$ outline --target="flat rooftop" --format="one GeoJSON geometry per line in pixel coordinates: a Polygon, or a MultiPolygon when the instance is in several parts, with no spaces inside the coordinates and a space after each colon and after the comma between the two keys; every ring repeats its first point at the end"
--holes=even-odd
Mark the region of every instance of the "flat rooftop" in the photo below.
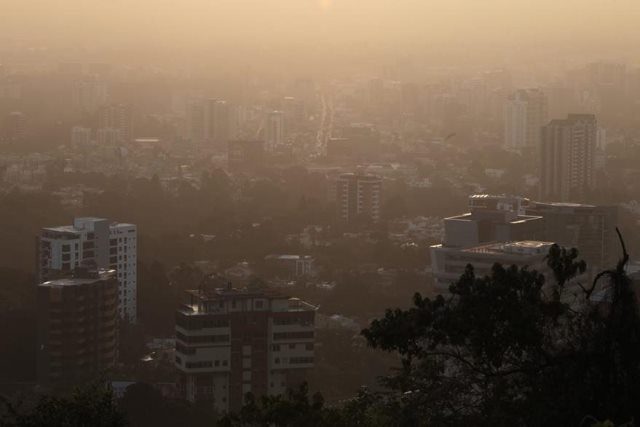
{"type": "Polygon", "coordinates": [[[101,280],[116,279],[116,270],[111,269],[109,270],[104,269],[96,272],[91,272],[85,277],[75,277],[63,278],[44,282],[38,285],[40,287],[62,287],[77,286],[94,283],[101,280]]]}
{"type": "Polygon", "coordinates": [[[526,240],[527,241],[495,242],[481,245],[461,250],[464,252],[473,253],[500,254],[507,255],[526,256],[548,254],[549,248],[555,243],[553,242],[526,240]]]}

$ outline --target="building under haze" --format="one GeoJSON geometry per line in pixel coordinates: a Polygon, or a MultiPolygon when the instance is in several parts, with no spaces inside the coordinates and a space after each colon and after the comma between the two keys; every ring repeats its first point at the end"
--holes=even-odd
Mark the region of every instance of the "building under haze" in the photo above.
{"type": "Polygon", "coordinates": [[[230,284],[219,288],[186,291],[186,303],[176,312],[176,349],[175,364],[180,373],[179,384],[184,397],[191,402],[206,402],[219,412],[238,410],[243,403],[245,394],[250,392],[257,396],[282,394],[289,388],[297,386],[304,380],[306,371],[314,366],[314,327],[316,307],[295,298],[290,298],[267,289],[261,290],[234,289],[230,284]]]}
{"type": "Polygon", "coordinates": [[[233,114],[231,106],[227,101],[214,98],[208,99],[195,99],[190,101],[187,106],[186,128],[187,138],[194,143],[224,150],[234,133],[233,128],[233,114]]]}
{"type": "Polygon", "coordinates": [[[118,290],[118,312],[120,317],[134,323],[137,319],[137,228],[134,224],[113,223],[106,219],[88,217],[74,218],[74,225],[43,228],[37,240],[37,263],[38,281],[43,282],[59,276],[64,275],[82,265],[93,265],[98,268],[117,270],[118,290]]]}
{"type": "Polygon", "coordinates": [[[281,111],[272,111],[267,114],[264,133],[267,149],[268,151],[272,151],[283,145],[285,138],[285,114],[281,111]]]}
{"type": "Polygon", "coordinates": [[[71,141],[72,145],[79,146],[85,146],[91,142],[91,129],[86,127],[78,126],[74,126],[71,131],[71,141]]]}
{"type": "Polygon", "coordinates": [[[107,370],[113,367],[116,359],[118,338],[117,327],[118,283],[115,270],[105,270],[93,271],[76,269],[73,273],[69,272],[69,277],[44,282],[37,286],[38,329],[37,338],[37,376],[39,384],[49,387],[70,387],[83,385],[90,381],[98,379],[107,370]]]}
{"type": "Polygon", "coordinates": [[[540,200],[545,201],[576,202],[583,201],[594,187],[595,183],[594,170],[598,127],[595,116],[590,114],[570,114],[567,119],[559,120],[553,120],[542,128],[542,135],[540,155],[540,200]]]}
{"type": "Polygon", "coordinates": [[[117,132],[119,143],[130,143],[134,136],[134,132],[133,109],[131,105],[127,104],[113,104],[104,106],[100,110],[98,116],[98,131],[108,129],[117,132]]]}
{"type": "Polygon", "coordinates": [[[377,223],[380,219],[380,208],[382,193],[382,178],[374,175],[367,175],[351,173],[346,173],[339,176],[336,181],[336,205],[338,217],[345,222],[356,222],[361,221],[366,222],[377,223]]]}
{"type": "Polygon", "coordinates": [[[541,127],[547,123],[547,98],[541,89],[521,89],[512,94],[506,102],[505,111],[505,147],[514,150],[521,150],[526,148],[535,149],[540,145],[541,127]]]}
{"type": "Polygon", "coordinates": [[[23,142],[26,137],[26,118],[24,113],[17,111],[13,111],[6,115],[2,124],[2,131],[0,136],[5,143],[9,143],[11,144],[23,142]]]}

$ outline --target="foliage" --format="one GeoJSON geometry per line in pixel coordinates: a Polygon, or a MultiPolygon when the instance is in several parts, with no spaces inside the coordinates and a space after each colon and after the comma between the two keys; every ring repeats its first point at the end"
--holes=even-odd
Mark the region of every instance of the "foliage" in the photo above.
{"type": "Polygon", "coordinates": [[[56,397],[49,395],[42,396],[32,410],[25,410],[21,407],[17,407],[5,399],[0,404],[4,402],[4,410],[0,409],[0,425],[10,427],[83,427],[87,426],[104,427],[118,427],[127,425],[125,417],[118,409],[114,401],[111,389],[107,387],[103,383],[97,382],[82,389],[75,390],[70,397],[56,397]]]}
{"type": "Polygon", "coordinates": [[[413,307],[407,310],[388,310],[384,318],[375,321],[362,333],[372,347],[399,353],[402,358],[402,368],[395,376],[385,379],[392,396],[378,403],[384,405],[397,404],[397,413],[414,413],[416,425],[577,425],[585,414],[622,423],[637,415],[637,402],[640,397],[640,324],[632,284],[624,270],[628,257],[623,245],[623,258],[615,269],[601,273],[588,289],[577,282],[576,276],[585,271],[585,264],[577,259],[577,252],[553,248],[547,258],[556,280],[547,282],[541,273],[525,268],[494,266],[490,276],[477,278],[471,265],[451,288],[451,296],[428,299],[416,293],[413,307]],[[571,298],[578,288],[580,299],[571,298]]]}

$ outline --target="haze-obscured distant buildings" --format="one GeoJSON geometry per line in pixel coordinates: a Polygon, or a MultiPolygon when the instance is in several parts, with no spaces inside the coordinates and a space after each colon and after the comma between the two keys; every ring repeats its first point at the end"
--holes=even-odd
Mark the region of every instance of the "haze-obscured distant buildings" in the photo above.
{"type": "Polygon", "coordinates": [[[205,144],[213,148],[222,149],[226,148],[229,139],[233,137],[234,133],[233,125],[234,119],[231,105],[224,100],[212,98],[210,99],[197,99],[190,101],[187,107],[186,122],[186,135],[189,140],[196,144],[205,144]]]}
{"type": "Polygon", "coordinates": [[[272,151],[283,145],[285,138],[285,114],[281,111],[271,111],[266,115],[265,132],[264,130],[267,151],[272,151]]]}
{"type": "MultiPolygon", "coordinates": [[[[106,132],[111,132],[117,135],[117,142],[122,143],[131,141],[134,136],[133,110],[131,105],[127,104],[113,104],[102,107],[99,112],[98,123],[98,136],[101,131],[106,132]]],[[[97,140],[100,140],[99,135],[97,140]]]]}
{"type": "Polygon", "coordinates": [[[540,143],[541,133],[541,128],[547,121],[547,98],[541,89],[521,89],[512,94],[507,101],[505,108],[505,147],[514,150],[521,150],[525,148],[534,149],[538,147],[540,143]]]}

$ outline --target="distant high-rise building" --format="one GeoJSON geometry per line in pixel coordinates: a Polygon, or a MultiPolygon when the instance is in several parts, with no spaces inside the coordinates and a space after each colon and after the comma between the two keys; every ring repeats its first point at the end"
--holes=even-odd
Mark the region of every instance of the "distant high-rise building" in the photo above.
{"type": "Polygon", "coordinates": [[[75,83],[72,88],[72,105],[77,111],[93,113],[106,104],[108,95],[106,82],[96,80],[83,80],[75,83]]]}
{"type": "Polygon", "coordinates": [[[590,114],[570,114],[566,120],[553,120],[547,125],[543,127],[540,157],[540,199],[544,201],[554,200],[564,202],[572,202],[583,201],[595,183],[594,175],[595,155],[598,129],[595,116],[590,114]]]}
{"type": "Polygon", "coordinates": [[[130,322],[135,323],[137,318],[137,230],[134,224],[112,223],[108,219],[86,217],[88,218],[75,218],[73,225],[43,228],[38,238],[37,249],[37,263],[38,281],[43,282],[60,274],[64,274],[84,264],[94,264],[97,268],[110,269],[116,269],[119,286],[118,311],[121,318],[125,318],[130,322]]]}
{"type": "Polygon", "coordinates": [[[346,222],[363,221],[375,223],[380,220],[380,208],[382,188],[382,178],[372,175],[363,175],[351,173],[339,175],[336,182],[336,200],[339,218],[346,222]]]}
{"type": "Polygon", "coordinates": [[[547,99],[544,93],[539,89],[523,89],[515,92],[507,101],[505,108],[505,147],[509,149],[520,150],[526,148],[537,148],[540,142],[541,128],[547,121],[547,99]]]}
{"type": "Polygon", "coordinates": [[[257,396],[278,395],[304,381],[305,372],[314,366],[314,341],[315,307],[296,298],[289,298],[268,289],[262,290],[235,289],[228,285],[220,288],[186,291],[186,303],[176,312],[176,351],[175,364],[180,373],[179,381],[181,392],[188,401],[206,402],[219,412],[236,411],[243,405],[245,394],[250,392],[257,396]]]}
{"type": "Polygon", "coordinates": [[[131,142],[134,136],[133,129],[134,125],[133,120],[133,111],[131,105],[125,104],[112,104],[114,105],[103,106],[99,114],[99,124],[98,129],[113,129],[119,132],[120,142],[131,142]]]}
{"type": "Polygon", "coordinates": [[[191,101],[187,104],[186,119],[186,135],[189,140],[197,144],[205,144],[222,149],[227,146],[228,141],[235,133],[234,125],[235,119],[232,106],[226,101],[213,98],[211,99],[196,99],[191,101]]]}
{"type": "Polygon", "coordinates": [[[284,127],[285,125],[284,113],[281,111],[272,111],[266,116],[265,134],[265,138],[267,146],[267,150],[271,151],[280,146],[284,143],[285,131],[284,127]]]}
{"type": "Polygon", "coordinates": [[[26,119],[24,113],[16,111],[9,113],[5,118],[2,130],[2,139],[7,143],[18,143],[24,141],[26,136],[26,119]]]}
{"type": "Polygon", "coordinates": [[[101,128],[96,131],[96,139],[99,145],[111,145],[118,144],[122,140],[120,131],[116,129],[110,128],[101,128]]]}
{"type": "Polygon", "coordinates": [[[96,380],[115,363],[117,346],[117,312],[118,286],[115,270],[90,271],[79,269],[68,277],[41,283],[37,286],[38,329],[37,342],[37,377],[40,384],[51,387],[70,387],[84,384],[89,381],[96,380]]]}
{"type": "Polygon", "coordinates": [[[71,143],[74,145],[87,145],[91,140],[91,129],[79,126],[74,126],[71,131],[71,143]]]}
{"type": "Polygon", "coordinates": [[[186,111],[186,136],[192,143],[201,144],[205,142],[206,136],[205,126],[206,108],[205,103],[201,100],[192,100],[187,104],[186,111]]]}
{"type": "Polygon", "coordinates": [[[223,149],[227,146],[231,133],[232,117],[229,104],[223,100],[208,100],[208,115],[205,128],[209,141],[216,147],[223,149]]]}

